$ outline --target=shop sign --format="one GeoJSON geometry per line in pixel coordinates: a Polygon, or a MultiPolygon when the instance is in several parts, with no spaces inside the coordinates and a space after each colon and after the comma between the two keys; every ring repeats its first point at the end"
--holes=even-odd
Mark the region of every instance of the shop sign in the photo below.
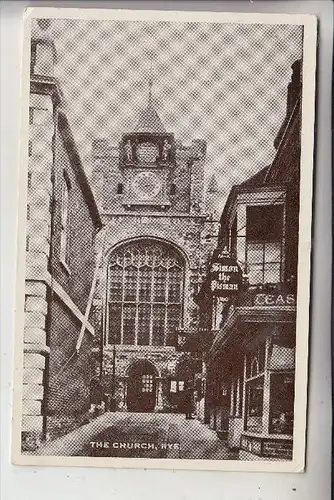
{"type": "Polygon", "coordinates": [[[263,293],[259,293],[254,296],[254,306],[295,306],[296,304],[295,296],[293,294],[283,293],[269,294],[263,293]]]}
{"type": "Polygon", "coordinates": [[[226,251],[217,249],[213,254],[210,269],[210,286],[212,294],[217,297],[227,297],[239,291],[242,278],[242,272],[236,260],[228,256],[226,251]]]}

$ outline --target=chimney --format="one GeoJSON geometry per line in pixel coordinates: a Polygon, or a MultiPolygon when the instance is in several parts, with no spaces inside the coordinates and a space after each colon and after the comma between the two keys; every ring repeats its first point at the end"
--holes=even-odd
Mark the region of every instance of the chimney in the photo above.
{"type": "Polygon", "coordinates": [[[302,87],[302,64],[301,60],[297,60],[291,66],[292,70],[292,74],[290,83],[288,84],[287,95],[287,99],[286,114],[284,120],[276,137],[274,141],[274,147],[277,149],[281,140],[282,136],[287,125],[292,112],[296,103],[302,87]]]}

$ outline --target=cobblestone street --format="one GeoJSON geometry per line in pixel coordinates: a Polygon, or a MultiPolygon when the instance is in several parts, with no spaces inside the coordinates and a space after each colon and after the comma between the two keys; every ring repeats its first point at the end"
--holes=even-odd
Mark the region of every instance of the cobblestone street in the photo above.
{"type": "Polygon", "coordinates": [[[40,455],[109,457],[166,458],[197,459],[233,459],[237,458],[217,436],[215,432],[197,420],[186,420],[184,415],[176,414],[140,413],[105,413],[88,424],[56,440],[49,442],[38,451],[40,455]]]}

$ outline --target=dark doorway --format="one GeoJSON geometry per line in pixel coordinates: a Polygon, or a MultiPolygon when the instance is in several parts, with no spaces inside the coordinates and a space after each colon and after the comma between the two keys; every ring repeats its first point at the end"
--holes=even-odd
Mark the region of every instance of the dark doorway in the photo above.
{"type": "Polygon", "coordinates": [[[156,399],[156,371],[154,367],[150,362],[143,360],[135,363],[131,368],[129,372],[129,375],[127,391],[127,407],[128,411],[139,412],[149,412],[154,411],[156,399]]]}

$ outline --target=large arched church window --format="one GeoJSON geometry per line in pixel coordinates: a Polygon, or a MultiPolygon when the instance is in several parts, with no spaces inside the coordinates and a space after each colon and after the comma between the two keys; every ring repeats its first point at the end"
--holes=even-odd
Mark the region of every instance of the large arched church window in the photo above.
{"type": "Polygon", "coordinates": [[[106,339],[106,344],[151,345],[166,345],[173,346],[176,342],[176,331],[181,325],[183,303],[184,277],[185,267],[183,258],[179,252],[171,246],[164,243],[148,240],[141,240],[121,246],[111,254],[108,267],[108,273],[106,339]]]}

